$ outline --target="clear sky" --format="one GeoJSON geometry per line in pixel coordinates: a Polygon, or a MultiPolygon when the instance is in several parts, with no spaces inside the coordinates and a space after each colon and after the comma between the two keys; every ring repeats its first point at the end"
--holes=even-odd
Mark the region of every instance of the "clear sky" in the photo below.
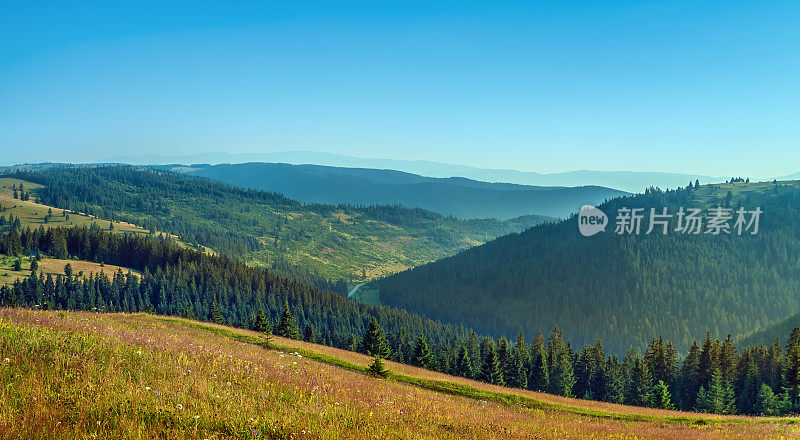
{"type": "Polygon", "coordinates": [[[800,1],[657,1],[393,2],[266,2],[140,1],[0,2],[0,163],[43,161],[91,161],[113,156],[150,153],[181,154],[214,151],[245,152],[313,150],[367,157],[430,160],[479,166],[550,172],[580,169],[666,171],[721,175],[773,176],[800,171],[800,1]]]}

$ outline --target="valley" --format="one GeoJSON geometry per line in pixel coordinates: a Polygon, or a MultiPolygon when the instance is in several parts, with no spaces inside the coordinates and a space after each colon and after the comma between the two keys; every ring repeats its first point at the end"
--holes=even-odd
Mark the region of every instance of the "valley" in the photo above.
{"type": "Polygon", "coordinates": [[[493,219],[458,220],[428,211],[397,206],[377,206],[363,207],[304,204],[277,194],[244,189],[197,178],[133,167],[63,167],[37,172],[20,172],[14,176],[39,184],[33,193],[44,203],[120,222],[142,225],[151,230],[166,231],[194,247],[200,246],[287,274],[297,275],[298,279],[328,288],[339,281],[358,282],[393,273],[447,256],[505,234],[522,230],[553,218],[530,215],[504,221],[493,219]]]}

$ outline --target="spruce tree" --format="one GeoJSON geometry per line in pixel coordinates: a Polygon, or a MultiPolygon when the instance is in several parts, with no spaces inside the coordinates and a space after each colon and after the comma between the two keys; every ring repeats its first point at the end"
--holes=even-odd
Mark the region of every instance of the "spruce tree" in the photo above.
{"type": "Polygon", "coordinates": [[[499,357],[494,344],[489,338],[486,338],[482,344],[482,348],[483,354],[481,374],[480,377],[482,381],[496,385],[504,385],[503,374],[500,363],[499,357]]]}
{"type": "Polygon", "coordinates": [[[652,406],[662,409],[673,409],[673,405],[671,401],[671,395],[666,384],[663,381],[659,380],[653,389],[652,394],[652,406]]]}
{"type": "Polygon", "coordinates": [[[259,307],[255,321],[254,330],[261,333],[268,334],[272,332],[271,326],[268,320],[265,315],[264,309],[259,307]]]}
{"type": "Polygon", "coordinates": [[[504,384],[508,384],[511,377],[514,373],[513,356],[507,340],[505,337],[501,337],[497,345],[497,352],[498,360],[501,372],[504,379],[504,384]]]}
{"type": "Polygon", "coordinates": [[[694,407],[696,397],[700,388],[699,371],[700,348],[694,340],[684,361],[679,374],[681,379],[677,388],[678,392],[678,400],[680,408],[684,410],[688,410],[694,407]]]}
{"type": "Polygon", "coordinates": [[[707,390],[702,385],[696,399],[696,409],[701,412],[724,414],[730,414],[734,412],[734,399],[733,390],[729,383],[725,382],[720,369],[715,369],[712,374],[712,377],[707,390]]]}
{"type": "Polygon", "coordinates": [[[468,378],[472,378],[472,363],[468,351],[466,347],[462,345],[459,351],[458,356],[456,362],[456,374],[462,377],[468,378]]]}
{"type": "Polygon", "coordinates": [[[431,367],[431,352],[429,348],[425,339],[424,335],[420,335],[417,339],[412,360],[412,364],[417,367],[426,368],[426,369],[431,367]]]}
{"type": "Polygon", "coordinates": [[[222,324],[224,320],[215,297],[211,305],[210,313],[210,317],[211,321],[217,324],[222,324]]]}
{"type": "Polygon", "coordinates": [[[304,337],[303,339],[305,342],[314,343],[316,342],[316,337],[314,329],[314,328],[310,323],[306,325],[304,333],[304,337]]]}
{"type": "Polygon", "coordinates": [[[389,372],[386,368],[380,356],[374,356],[372,364],[368,367],[367,371],[371,374],[377,377],[387,377],[389,372]]]}
{"type": "Polygon", "coordinates": [[[370,356],[377,356],[386,359],[391,353],[385,339],[383,332],[380,328],[375,317],[373,317],[367,329],[361,342],[361,351],[370,356]]]}
{"type": "Polygon", "coordinates": [[[795,326],[792,331],[787,342],[786,350],[784,378],[785,387],[788,393],[790,406],[790,411],[794,412],[800,409],[800,327],[795,326]]]}
{"type": "Polygon", "coordinates": [[[778,415],[780,412],[779,400],[775,395],[772,389],[766,384],[761,384],[753,406],[753,413],[757,415],[771,416],[778,415]]]}
{"type": "Polygon", "coordinates": [[[622,373],[622,367],[616,355],[608,357],[605,370],[606,378],[606,392],[604,398],[605,401],[621,404],[624,402],[625,379],[622,373]]]}
{"type": "Polygon", "coordinates": [[[279,336],[292,339],[298,339],[299,335],[299,330],[294,320],[294,318],[287,304],[285,304],[284,311],[274,333],[279,336]]]}
{"type": "Polygon", "coordinates": [[[753,414],[758,412],[755,409],[757,399],[762,385],[758,369],[753,358],[748,351],[743,351],[741,362],[743,371],[743,378],[739,387],[739,392],[736,401],[737,409],[740,414],[753,414]]]}
{"type": "Polygon", "coordinates": [[[630,377],[626,390],[625,403],[630,405],[643,406],[647,406],[651,404],[652,400],[652,381],[646,364],[637,354],[634,359],[630,377]]]}
{"type": "Polygon", "coordinates": [[[572,389],[575,383],[572,355],[570,348],[564,344],[562,331],[555,325],[548,342],[547,353],[547,364],[549,368],[549,384],[548,389],[550,393],[565,396],[572,396],[572,389]]]}
{"type": "Polygon", "coordinates": [[[547,358],[544,346],[544,336],[540,330],[532,343],[530,352],[531,360],[531,366],[528,379],[528,388],[537,391],[547,391],[549,387],[549,368],[547,364],[547,358]]]}

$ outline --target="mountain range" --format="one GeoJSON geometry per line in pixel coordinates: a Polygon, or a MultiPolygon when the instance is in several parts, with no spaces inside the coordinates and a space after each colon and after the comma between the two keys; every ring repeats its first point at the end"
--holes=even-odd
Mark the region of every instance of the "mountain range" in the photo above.
{"type": "Polygon", "coordinates": [[[307,203],[361,206],[382,205],[401,205],[412,208],[421,208],[457,218],[494,218],[505,220],[526,215],[538,215],[565,218],[586,204],[598,204],[608,199],[629,194],[621,191],[595,186],[573,187],[539,187],[502,183],[487,183],[459,177],[433,178],[393,170],[334,167],[315,165],[294,165],[279,163],[246,163],[238,164],[183,166],[166,166],[171,170],[208,178],[242,187],[281,193],[288,197],[307,203]]]}
{"type": "Polygon", "coordinates": [[[557,173],[542,173],[504,169],[494,169],[482,168],[429,161],[363,158],[337,154],[309,151],[290,151],[286,152],[250,153],[235,154],[223,152],[216,152],[177,156],[154,154],[147,154],[136,156],[119,156],[107,158],[102,162],[149,165],[188,164],[226,164],[254,162],[262,162],[323,165],[339,167],[385,169],[396,170],[428,177],[460,177],[487,182],[497,182],[539,186],[601,186],[634,193],[642,192],[652,186],[664,189],[687,186],[688,182],[698,180],[703,184],[727,180],[724,178],[687,173],[582,170],[557,173]]]}

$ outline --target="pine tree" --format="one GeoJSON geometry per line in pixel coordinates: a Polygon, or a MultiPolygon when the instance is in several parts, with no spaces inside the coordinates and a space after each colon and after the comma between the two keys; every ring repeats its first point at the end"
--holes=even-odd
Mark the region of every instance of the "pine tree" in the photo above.
{"type": "Polygon", "coordinates": [[[385,339],[383,332],[380,328],[375,317],[373,317],[365,333],[361,343],[361,350],[368,355],[373,356],[377,356],[386,359],[391,353],[385,339]]]}
{"type": "Polygon", "coordinates": [[[549,373],[549,392],[559,395],[568,396],[572,396],[572,389],[575,383],[573,368],[573,356],[569,347],[564,345],[563,334],[561,330],[555,325],[549,340],[547,349],[549,373]]]}
{"type": "Polygon", "coordinates": [[[299,335],[299,329],[295,323],[294,318],[287,304],[285,304],[284,311],[278,324],[278,325],[275,329],[274,333],[279,336],[292,339],[298,339],[299,335]]]}
{"type": "Polygon", "coordinates": [[[713,371],[719,369],[718,359],[718,355],[716,351],[716,343],[711,338],[710,333],[708,331],[699,355],[698,374],[698,378],[699,384],[707,389],[709,385],[713,371]]]}
{"type": "Polygon", "coordinates": [[[387,377],[389,372],[386,368],[380,356],[374,356],[372,364],[368,367],[367,371],[371,374],[377,377],[387,377]]]}
{"type": "Polygon", "coordinates": [[[472,365],[470,357],[468,351],[466,347],[462,345],[459,351],[458,356],[456,362],[456,374],[462,377],[468,378],[472,378],[472,365]]]}
{"type": "Polygon", "coordinates": [[[497,345],[497,352],[498,360],[501,372],[504,379],[504,384],[508,384],[511,377],[514,373],[513,355],[510,348],[507,339],[502,336],[497,345]]]}
{"type": "Polygon", "coordinates": [[[425,339],[424,335],[420,335],[417,339],[412,360],[413,365],[423,368],[430,368],[432,359],[431,358],[431,352],[429,348],[425,339]]]}
{"type": "Polygon", "coordinates": [[[712,377],[707,390],[702,385],[696,399],[696,409],[701,412],[724,414],[731,414],[734,410],[734,397],[733,390],[729,383],[725,382],[719,369],[715,369],[712,374],[712,377]]]}
{"type": "Polygon", "coordinates": [[[681,409],[688,410],[694,406],[696,397],[700,387],[699,378],[699,370],[700,348],[694,340],[684,361],[680,371],[680,376],[681,380],[678,386],[678,401],[681,409]]]}
{"type": "Polygon", "coordinates": [[[720,348],[718,357],[719,367],[723,377],[723,380],[729,382],[733,381],[735,377],[736,359],[736,353],[731,334],[728,334],[726,338],[722,343],[720,348]]]}
{"type": "Polygon", "coordinates": [[[787,342],[785,361],[784,383],[789,396],[790,411],[797,411],[800,407],[800,327],[795,326],[792,331],[787,342]]]}
{"type": "Polygon", "coordinates": [[[646,364],[637,354],[633,359],[633,364],[631,368],[630,377],[626,388],[625,397],[625,403],[630,405],[643,406],[647,406],[651,404],[652,400],[652,383],[650,374],[646,364]]]}
{"type": "Polygon", "coordinates": [[[750,353],[747,349],[743,352],[739,362],[742,373],[740,373],[742,377],[738,386],[739,392],[736,402],[738,413],[743,414],[753,414],[755,410],[754,408],[761,388],[761,382],[759,372],[754,360],[750,353]]]}
{"type": "Polygon", "coordinates": [[[673,409],[673,405],[671,401],[671,395],[666,384],[663,381],[659,380],[653,389],[652,394],[652,406],[662,409],[673,409]]]}
{"type": "Polygon", "coordinates": [[[622,372],[622,367],[616,355],[612,355],[607,359],[605,371],[606,377],[606,386],[605,401],[621,404],[624,402],[625,379],[622,372]]]}
{"type": "Polygon", "coordinates": [[[506,377],[507,384],[512,387],[521,388],[527,388],[528,375],[528,371],[530,367],[530,357],[527,346],[526,346],[522,330],[520,330],[513,349],[512,352],[511,367],[506,377]]]}
{"type": "Polygon", "coordinates": [[[315,333],[314,328],[310,323],[306,325],[304,333],[304,337],[303,339],[305,342],[314,343],[316,342],[316,337],[315,333]]]}
{"type": "Polygon", "coordinates": [[[272,333],[272,328],[268,320],[265,315],[264,309],[259,307],[255,321],[254,330],[261,333],[268,334],[272,333]]]}
{"type": "Polygon", "coordinates": [[[211,321],[217,324],[223,324],[224,320],[215,297],[211,305],[210,313],[210,317],[211,321]]]}
{"type": "Polygon", "coordinates": [[[496,350],[495,345],[489,338],[485,338],[481,348],[483,353],[482,366],[480,378],[485,382],[496,385],[504,385],[503,375],[498,354],[496,350]]]}
{"type": "Polygon", "coordinates": [[[778,415],[780,412],[780,407],[778,398],[775,395],[772,389],[767,384],[761,384],[753,406],[753,413],[758,415],[771,416],[778,415]]]}
{"type": "Polygon", "coordinates": [[[547,363],[547,358],[544,346],[544,336],[540,330],[531,346],[530,354],[531,358],[531,366],[528,381],[528,388],[537,391],[547,391],[549,387],[549,369],[547,363]]]}
{"type": "Polygon", "coordinates": [[[471,370],[473,374],[477,374],[480,370],[481,365],[480,364],[481,359],[480,354],[480,349],[477,334],[473,331],[471,331],[466,346],[471,363],[471,370]]]}

